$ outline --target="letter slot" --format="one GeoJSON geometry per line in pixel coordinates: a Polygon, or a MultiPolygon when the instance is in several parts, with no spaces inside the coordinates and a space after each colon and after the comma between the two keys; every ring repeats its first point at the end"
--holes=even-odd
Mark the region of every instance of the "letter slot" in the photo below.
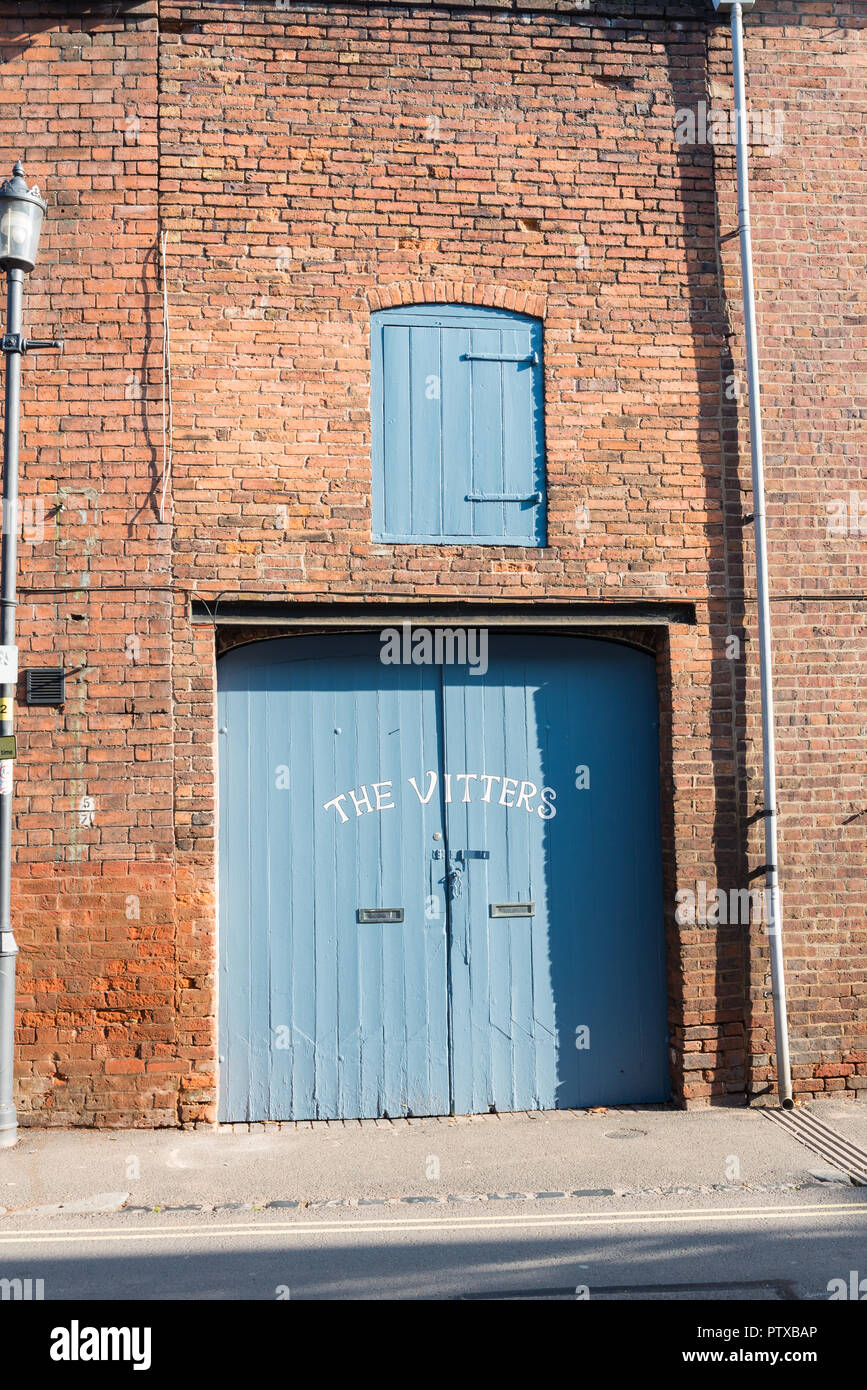
{"type": "Polygon", "coordinates": [[[533,917],[535,913],[535,901],[530,902],[490,903],[490,916],[494,918],[515,917],[533,917]]]}
{"type": "Polygon", "coordinates": [[[358,908],[357,913],[357,920],[358,924],[371,923],[404,923],[404,908],[358,908]]]}

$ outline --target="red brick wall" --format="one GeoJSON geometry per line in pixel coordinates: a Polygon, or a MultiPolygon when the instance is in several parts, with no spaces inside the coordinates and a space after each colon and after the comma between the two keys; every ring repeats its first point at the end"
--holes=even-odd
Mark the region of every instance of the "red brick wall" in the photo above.
{"type": "Polygon", "coordinates": [[[3,5],[0,23],[4,63],[0,77],[0,167],[6,172],[19,154],[49,200],[38,268],[25,289],[25,331],[35,336],[62,327],[66,351],[25,357],[22,420],[22,493],[29,505],[20,557],[18,625],[22,668],[61,664],[69,671],[64,710],[27,708],[19,691],[15,805],[13,918],[19,945],[20,1107],[41,1123],[175,1123],[178,1077],[189,1068],[179,1057],[176,1016],[177,972],[173,866],[170,527],[160,524],[154,496],[162,441],[159,402],[161,316],[154,253],[157,232],[157,25],[154,10],[141,5],[134,21],[108,9],[82,16],[82,6],[3,5]],[[81,807],[83,798],[93,799],[93,825],[81,807]]]}
{"type": "MultiPolygon", "coordinates": [[[[21,597],[21,643],[41,665],[55,652],[77,670],[64,712],[19,711],[17,908],[22,950],[22,1102],[36,1122],[157,1124],[213,1117],[215,1071],[214,632],[189,624],[189,600],[222,594],[315,600],[686,599],[696,603],[697,626],[674,627],[659,649],[673,1071],[678,1094],[689,1104],[766,1085],[772,1048],[764,939],[742,927],[687,927],[674,923],[674,889],[701,881],[738,888],[762,861],[753,577],[746,419],[724,393],[731,373],[743,373],[736,241],[718,242],[735,224],[732,150],[677,143],[676,118],[728,84],[727,29],[690,4],[605,5],[603,15],[544,0],[533,8],[348,3],[299,7],[171,5],[137,7],[6,20],[1,159],[18,154],[16,92],[28,76],[28,173],[50,187],[41,275],[28,288],[28,323],[65,326],[67,356],[26,367],[25,485],[55,507],[59,487],[90,490],[82,521],[71,499],[21,560],[28,587],[75,591],[21,597]],[[379,305],[440,297],[527,309],[544,317],[550,545],[543,551],[370,543],[369,312],[379,305]],[[173,476],[161,525],[162,412],[157,204],[166,237],[173,373],[173,476]],[[82,829],[76,808],[84,793],[96,798],[95,826],[82,829]],[[740,660],[725,655],[729,634],[747,637],[740,660]]],[[[863,280],[863,176],[849,131],[817,139],[814,123],[832,105],[856,119],[855,57],[860,44],[854,5],[763,5],[747,20],[750,75],[758,106],[785,110],[782,149],[754,160],[756,262],[766,389],[768,491],[778,657],[783,880],[794,1058],[800,1090],[855,1090],[865,1073],[856,1022],[865,877],[863,634],[855,601],[864,537],[825,537],[825,498],[857,489],[857,304],[863,280]]]]}
{"type": "MultiPolygon", "coordinates": [[[[867,901],[867,723],[865,614],[867,515],[835,531],[836,504],[855,494],[867,504],[863,470],[867,237],[863,64],[867,17],[858,3],[760,4],[746,19],[748,88],[771,118],[752,157],[752,214],[762,375],[769,548],[775,651],[781,872],[795,1092],[854,1092],[867,1086],[865,1022],[865,905],[867,901]]],[[[749,819],[761,805],[755,588],[750,527],[739,555],[736,524],[729,525],[728,612],[733,629],[744,624],[749,635],[746,670],[737,672],[739,724],[749,747],[743,799],[750,871],[765,863],[762,824],[749,819]]],[[[768,957],[761,934],[751,940],[750,1003],[752,1084],[760,1089],[773,1074],[773,1038],[768,957]]],[[[726,425],[726,504],[733,520],[739,510],[752,511],[745,400],[739,419],[726,425]]],[[[721,281],[732,319],[733,371],[744,374],[737,239],[723,243],[721,281]]],[[[709,87],[717,104],[725,104],[731,89],[728,26],[713,30],[709,45],[709,87]]],[[[737,227],[733,149],[715,145],[720,230],[737,227]]]]}

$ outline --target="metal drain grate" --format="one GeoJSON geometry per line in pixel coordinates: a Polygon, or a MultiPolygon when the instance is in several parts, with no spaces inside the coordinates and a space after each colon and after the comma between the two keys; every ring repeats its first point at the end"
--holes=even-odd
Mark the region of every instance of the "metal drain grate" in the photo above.
{"type": "Polygon", "coordinates": [[[770,1120],[786,1129],[796,1140],[848,1175],[853,1184],[867,1187],[867,1153],[819,1119],[808,1108],[789,1111],[763,1109],[761,1113],[770,1120]]]}

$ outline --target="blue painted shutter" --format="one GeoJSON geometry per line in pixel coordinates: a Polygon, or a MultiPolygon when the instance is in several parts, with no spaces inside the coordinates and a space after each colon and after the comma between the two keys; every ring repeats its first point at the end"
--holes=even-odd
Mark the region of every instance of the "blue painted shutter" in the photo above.
{"type": "Polygon", "coordinates": [[[372,324],[373,538],[382,541],[525,545],[545,545],[542,343],[541,325],[537,320],[496,310],[423,306],[374,314],[372,324]]]}

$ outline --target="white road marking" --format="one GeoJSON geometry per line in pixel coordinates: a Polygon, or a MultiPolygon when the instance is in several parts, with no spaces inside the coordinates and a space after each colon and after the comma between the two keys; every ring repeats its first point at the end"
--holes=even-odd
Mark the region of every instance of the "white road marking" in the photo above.
{"type": "Polygon", "coordinates": [[[827,1203],[800,1206],[657,1211],[637,1211],[603,1214],[496,1215],[450,1220],[423,1218],[401,1218],[385,1221],[376,1219],[329,1222],[309,1221],[246,1223],[215,1226],[199,1225],[160,1226],[146,1230],[106,1228],[57,1231],[48,1228],[0,1232],[0,1246],[35,1241],[42,1243],[70,1243],[74,1242],[123,1243],[146,1240],[197,1238],[210,1239],[237,1235],[262,1237],[358,1233],[388,1233],[412,1231],[434,1231],[453,1232],[489,1229],[537,1229],[544,1227],[563,1229],[588,1227],[717,1222],[784,1220],[806,1216],[841,1215],[863,1217],[867,1214],[867,1204],[827,1203]]]}

